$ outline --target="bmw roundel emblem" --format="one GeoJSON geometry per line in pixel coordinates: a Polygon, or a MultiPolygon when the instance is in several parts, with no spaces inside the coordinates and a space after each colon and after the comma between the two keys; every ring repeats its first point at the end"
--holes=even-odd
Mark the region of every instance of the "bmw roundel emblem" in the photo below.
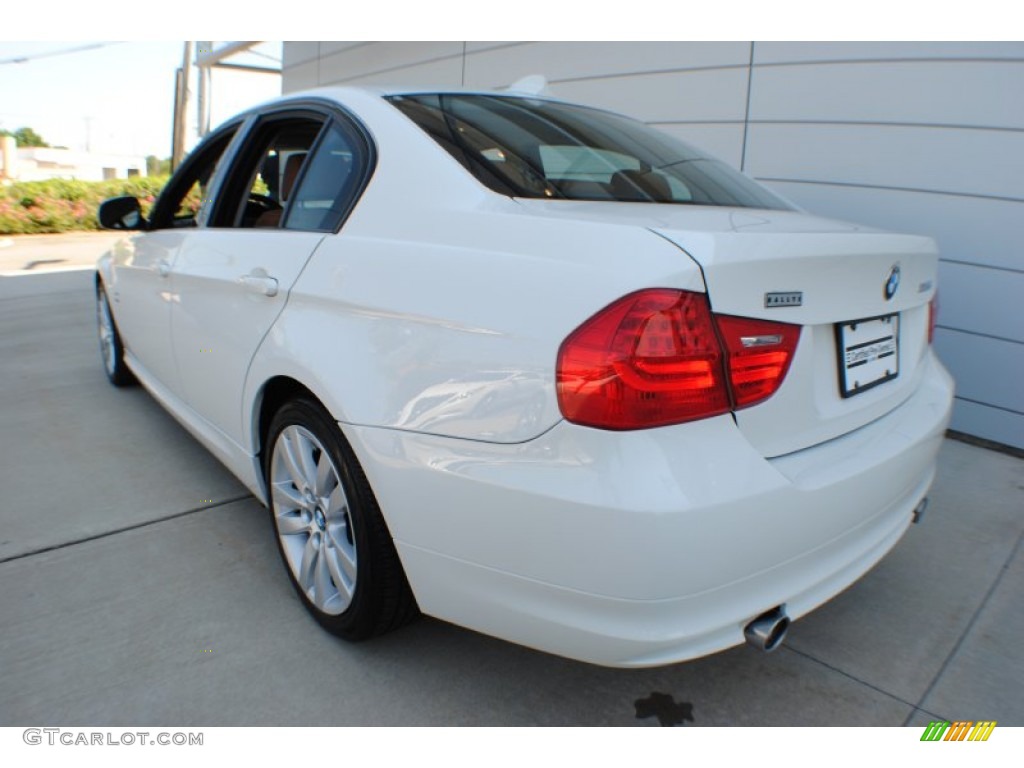
{"type": "Polygon", "coordinates": [[[900,267],[897,265],[893,265],[884,287],[884,295],[886,300],[892,299],[898,289],[900,281],[900,267]]]}

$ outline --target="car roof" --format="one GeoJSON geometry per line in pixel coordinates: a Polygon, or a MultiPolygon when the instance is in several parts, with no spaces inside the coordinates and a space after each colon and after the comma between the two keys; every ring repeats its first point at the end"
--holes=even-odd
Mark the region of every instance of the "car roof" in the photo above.
{"type": "Polygon", "coordinates": [[[361,97],[382,98],[394,96],[409,96],[425,94],[457,94],[528,98],[565,103],[569,103],[550,94],[516,90],[509,88],[496,89],[436,85],[432,86],[372,85],[342,85],[340,86],[322,86],[289,93],[273,98],[254,106],[245,112],[256,112],[283,103],[310,98],[326,99],[344,104],[361,97]]]}

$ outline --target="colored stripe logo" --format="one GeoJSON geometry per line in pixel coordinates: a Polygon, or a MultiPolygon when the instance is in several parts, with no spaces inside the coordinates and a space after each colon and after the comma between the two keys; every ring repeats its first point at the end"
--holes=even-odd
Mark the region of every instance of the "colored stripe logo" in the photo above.
{"type": "Polygon", "coordinates": [[[951,723],[947,721],[931,721],[922,734],[920,741],[987,741],[998,722],[995,721],[956,721],[951,723]]]}

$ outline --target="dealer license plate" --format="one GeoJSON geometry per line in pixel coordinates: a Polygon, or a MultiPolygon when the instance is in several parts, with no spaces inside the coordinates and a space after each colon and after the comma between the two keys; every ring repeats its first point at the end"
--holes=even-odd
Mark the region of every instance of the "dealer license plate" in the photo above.
{"type": "Polygon", "coordinates": [[[897,377],[899,365],[899,314],[892,314],[881,317],[836,324],[837,347],[839,354],[839,383],[842,396],[848,398],[897,377]]]}

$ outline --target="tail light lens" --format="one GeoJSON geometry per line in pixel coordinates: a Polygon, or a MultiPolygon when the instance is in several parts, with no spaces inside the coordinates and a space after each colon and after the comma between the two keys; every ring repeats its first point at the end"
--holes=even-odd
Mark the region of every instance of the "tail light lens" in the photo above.
{"type": "Polygon", "coordinates": [[[800,326],[740,317],[719,315],[715,318],[728,355],[728,366],[733,402],[736,408],[751,406],[770,397],[780,386],[789,368],[800,334],[800,326]]]}
{"type": "Polygon", "coordinates": [[[930,346],[933,342],[939,307],[939,296],[937,290],[928,304],[928,330],[927,341],[930,346]]]}
{"type": "Polygon", "coordinates": [[[730,406],[724,383],[723,356],[704,294],[654,288],[626,296],[594,315],[563,342],[557,358],[557,391],[560,410],[570,422],[608,429],[625,430],[665,425],[726,413],[730,406]]]}
{"type": "Polygon", "coordinates": [[[705,294],[669,289],[650,289],[628,295],[597,313],[566,338],[559,351],[556,372],[558,402],[563,416],[574,423],[607,429],[622,430],[654,427],[705,418],[759,402],[775,392],[785,376],[799,336],[800,326],[712,315],[705,294]]]}

